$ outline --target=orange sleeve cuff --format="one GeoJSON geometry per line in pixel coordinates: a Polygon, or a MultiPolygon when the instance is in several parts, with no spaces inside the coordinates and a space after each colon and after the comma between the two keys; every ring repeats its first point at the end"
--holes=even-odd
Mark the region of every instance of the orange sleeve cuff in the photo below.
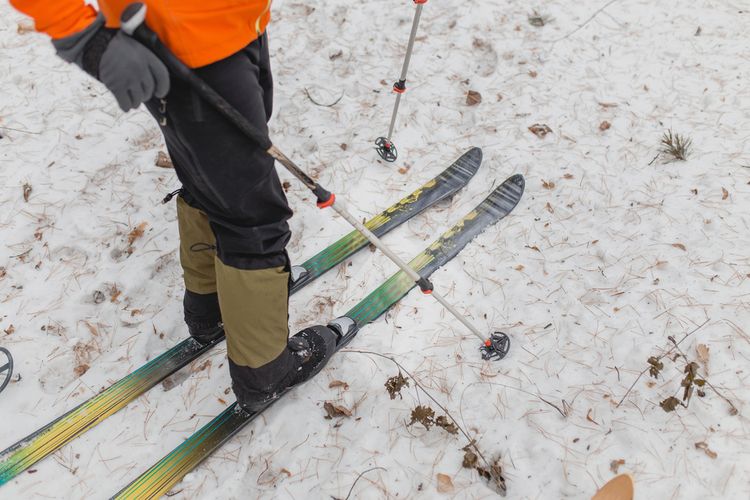
{"type": "Polygon", "coordinates": [[[53,38],[63,38],[81,31],[90,25],[97,18],[97,12],[92,6],[85,4],[83,0],[58,0],[54,1],[44,0],[10,0],[10,4],[21,12],[33,18],[36,30],[47,34],[53,38]]]}

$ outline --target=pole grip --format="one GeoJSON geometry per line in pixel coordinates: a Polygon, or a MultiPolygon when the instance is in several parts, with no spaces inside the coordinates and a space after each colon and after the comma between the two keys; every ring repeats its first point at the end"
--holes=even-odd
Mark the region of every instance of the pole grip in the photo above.
{"type": "Polygon", "coordinates": [[[169,50],[161,41],[156,33],[151,30],[145,22],[147,9],[146,5],[140,2],[136,2],[128,5],[121,15],[121,30],[148,48],[163,62],[173,75],[189,83],[197,92],[201,96],[213,106],[224,116],[240,129],[243,133],[265,151],[269,150],[272,146],[270,139],[255,127],[220,95],[207,84],[169,50]]]}

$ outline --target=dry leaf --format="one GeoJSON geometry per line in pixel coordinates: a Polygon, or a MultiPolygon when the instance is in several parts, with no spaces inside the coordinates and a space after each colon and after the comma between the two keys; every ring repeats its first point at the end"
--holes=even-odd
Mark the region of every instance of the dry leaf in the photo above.
{"type": "Polygon", "coordinates": [[[604,131],[608,130],[611,126],[611,124],[607,121],[605,120],[600,123],[599,128],[600,131],[604,131]]]}
{"type": "Polygon", "coordinates": [[[549,181],[542,180],[542,184],[545,189],[551,190],[555,188],[555,183],[551,181],[547,182],[549,181]]]}
{"type": "Polygon", "coordinates": [[[409,166],[405,166],[398,169],[398,171],[400,174],[404,174],[408,173],[408,172],[410,168],[409,166]]]}
{"type": "Polygon", "coordinates": [[[89,369],[89,365],[85,363],[82,363],[74,368],[74,373],[79,377],[86,373],[89,369]]]}
{"type": "Polygon", "coordinates": [[[729,193],[726,189],[722,187],[722,200],[726,200],[728,198],[729,194],[729,193]]]}
{"type": "Polygon", "coordinates": [[[470,447],[468,446],[464,448],[465,453],[462,464],[463,468],[472,468],[476,466],[478,462],[478,456],[472,450],[468,449],[470,447]]]}
{"type": "Polygon", "coordinates": [[[567,173],[563,176],[564,178],[569,180],[574,178],[573,174],[567,173]]]}
{"type": "Polygon", "coordinates": [[[528,70],[528,75],[532,78],[536,78],[538,75],[537,71],[531,70],[529,72],[528,70]]]}
{"type": "Polygon", "coordinates": [[[30,195],[32,191],[32,187],[30,184],[26,183],[23,186],[23,198],[25,202],[28,202],[29,200],[30,195]]]}
{"type": "Polygon", "coordinates": [[[122,293],[117,287],[116,285],[113,285],[110,291],[110,301],[113,303],[117,302],[119,298],[122,293]]]}
{"type": "Polygon", "coordinates": [[[716,459],[718,455],[717,453],[713,451],[709,448],[707,443],[703,442],[699,442],[695,443],[695,448],[703,450],[706,455],[710,458],[712,459],[716,459]]]}
{"type": "Polygon", "coordinates": [[[706,345],[702,344],[698,344],[696,347],[696,350],[699,361],[707,368],[709,357],[709,353],[710,349],[706,345]]]}
{"type": "Polygon", "coordinates": [[[458,434],[459,430],[456,424],[450,420],[447,416],[438,416],[435,420],[435,425],[442,428],[447,432],[451,434],[458,434]]]}
{"type": "Polygon", "coordinates": [[[620,459],[616,460],[612,460],[610,464],[610,469],[614,474],[618,474],[619,467],[625,464],[625,460],[623,459],[620,459]]]}
{"type": "Polygon", "coordinates": [[[341,143],[339,146],[341,150],[346,151],[348,148],[348,144],[346,143],[341,143]]]}
{"type": "Polygon", "coordinates": [[[142,222],[137,226],[133,229],[132,229],[128,235],[128,243],[132,246],[135,241],[143,236],[145,229],[148,225],[148,222],[142,222]]]}
{"type": "Polygon", "coordinates": [[[291,184],[289,181],[285,181],[282,183],[282,187],[285,192],[288,192],[291,186],[291,184]]]}
{"type": "Polygon", "coordinates": [[[437,491],[441,493],[446,493],[454,491],[454,486],[451,479],[447,474],[437,473],[437,491]]]}
{"type": "Polygon", "coordinates": [[[92,336],[97,337],[99,336],[99,333],[96,327],[87,321],[84,321],[84,323],[92,335],[92,336]]]}
{"type": "Polygon", "coordinates": [[[22,35],[30,32],[34,32],[35,31],[34,26],[33,24],[27,23],[18,23],[17,28],[17,33],[22,35]]]}
{"type": "Polygon", "coordinates": [[[4,278],[6,276],[7,272],[6,268],[4,267],[0,267],[0,279],[4,278]]]}
{"type": "Polygon", "coordinates": [[[339,405],[335,405],[330,402],[324,402],[324,409],[326,413],[325,419],[331,419],[335,417],[350,417],[352,414],[351,410],[339,405]]]}
{"type": "Polygon", "coordinates": [[[553,132],[550,127],[545,124],[534,124],[527,129],[540,138],[544,138],[548,134],[553,132]]]}
{"type": "Polygon", "coordinates": [[[686,247],[684,244],[680,243],[673,243],[672,246],[680,249],[684,251],[686,251],[686,247]]]}
{"type": "Polygon", "coordinates": [[[409,383],[408,379],[404,377],[400,371],[399,371],[398,375],[389,378],[384,385],[392,400],[398,395],[402,399],[401,391],[404,387],[408,387],[409,383]]]}
{"type": "Polygon", "coordinates": [[[157,157],[155,161],[155,166],[162,168],[169,168],[173,170],[174,166],[170,158],[167,154],[162,151],[157,152],[157,157]]]}
{"type": "Polygon", "coordinates": [[[547,202],[545,206],[545,208],[550,214],[554,213],[554,209],[553,208],[549,202],[547,202]]]}
{"type": "Polygon", "coordinates": [[[514,268],[517,271],[522,271],[524,270],[524,266],[520,264],[518,265],[514,268]]]}
{"type": "Polygon", "coordinates": [[[10,335],[14,333],[15,332],[15,328],[13,324],[12,324],[7,327],[9,328],[4,329],[5,334],[10,335]]]}
{"type": "Polygon", "coordinates": [[[342,387],[344,391],[345,390],[349,390],[349,386],[346,382],[338,380],[333,381],[329,383],[329,388],[333,388],[342,387]]]}
{"type": "Polygon", "coordinates": [[[472,90],[467,91],[466,104],[469,106],[473,106],[478,104],[482,102],[482,97],[480,93],[476,91],[472,90]]]}

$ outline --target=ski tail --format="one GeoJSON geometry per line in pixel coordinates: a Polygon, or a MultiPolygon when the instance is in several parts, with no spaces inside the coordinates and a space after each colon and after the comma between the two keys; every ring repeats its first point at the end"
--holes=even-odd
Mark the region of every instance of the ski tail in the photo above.
{"type": "MultiPolygon", "coordinates": [[[[222,340],[204,346],[190,338],[187,338],[96,395],[19,441],[0,452],[0,486],[118,411],[163,380],[191,362],[222,340]]],[[[480,166],[483,152],[478,148],[471,148],[437,176],[366,223],[369,229],[381,236],[440,201],[453,195],[469,182],[480,166]]],[[[290,293],[296,292],[367,245],[367,240],[355,231],[348,234],[303,263],[293,268],[293,282],[290,293]]]]}
{"type": "MultiPolygon", "coordinates": [[[[113,497],[115,499],[146,499],[157,498],[165,494],[187,474],[245,426],[261,414],[263,409],[250,414],[240,409],[235,402],[113,497]]],[[[465,217],[408,264],[424,276],[428,276],[452,259],[478,234],[510,213],[520,200],[524,189],[524,178],[520,175],[514,175],[507,180],[465,217]]],[[[345,319],[351,327],[339,344],[339,349],[352,340],[359,328],[376,319],[416,286],[403,271],[399,271],[338,320],[345,319]]],[[[339,328],[334,319],[334,326],[339,328]]]]}

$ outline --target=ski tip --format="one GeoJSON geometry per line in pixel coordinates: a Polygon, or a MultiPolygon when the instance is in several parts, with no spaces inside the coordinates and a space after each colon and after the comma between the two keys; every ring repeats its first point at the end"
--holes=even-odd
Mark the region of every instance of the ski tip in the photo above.
{"type": "Polygon", "coordinates": [[[514,175],[508,178],[504,183],[514,184],[515,185],[523,192],[525,188],[525,179],[522,174],[514,174],[514,175]]]}
{"type": "Polygon", "coordinates": [[[620,474],[609,481],[597,491],[591,500],[633,500],[634,494],[633,478],[628,474],[620,474]]]}
{"type": "Polygon", "coordinates": [[[477,147],[471,147],[457,159],[455,163],[460,164],[465,168],[470,168],[474,172],[476,172],[481,164],[483,157],[483,153],[481,148],[477,147]]]}

